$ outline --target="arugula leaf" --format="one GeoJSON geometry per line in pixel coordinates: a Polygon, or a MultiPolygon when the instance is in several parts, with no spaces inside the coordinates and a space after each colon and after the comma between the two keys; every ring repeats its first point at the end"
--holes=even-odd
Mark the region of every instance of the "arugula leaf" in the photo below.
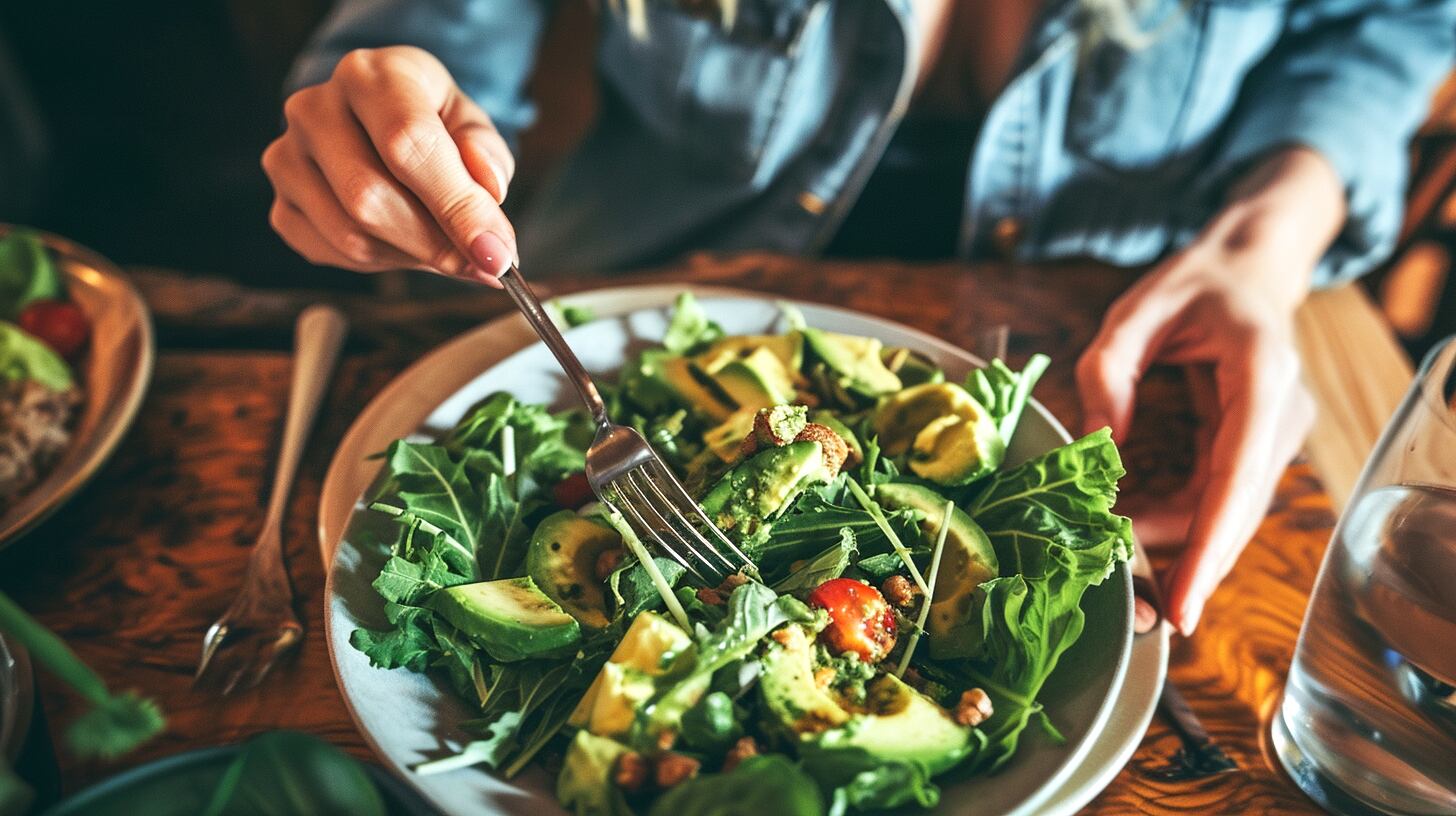
{"type": "Polygon", "coordinates": [[[671,352],[678,354],[688,354],[724,336],[722,328],[708,317],[706,313],[690,292],[685,291],[677,297],[672,317],[661,344],[671,352]]]}
{"type": "MultiPolygon", "coordinates": [[[[642,611],[661,608],[664,603],[650,575],[640,562],[634,559],[625,563],[609,576],[608,585],[613,594],[615,603],[615,618],[621,620],[632,620],[642,611]]],[[[676,586],[686,573],[685,567],[666,556],[657,556],[653,559],[658,570],[672,586],[676,586]]]]}
{"type": "Polygon", "coordinates": [[[848,527],[841,527],[840,532],[840,540],[833,546],[822,552],[800,568],[789,573],[772,587],[776,592],[784,593],[811,589],[826,581],[836,578],[843,574],[858,551],[854,532],[848,527]]]}
{"type": "Polygon", "coordinates": [[[454,572],[438,553],[426,550],[417,563],[398,556],[391,556],[371,585],[386,601],[402,604],[418,604],[434,591],[443,588],[471,582],[473,577],[454,572]]]}
{"type": "Polygon", "coordinates": [[[439,445],[454,453],[470,450],[484,452],[497,450],[503,429],[509,426],[513,432],[512,443],[519,471],[538,485],[549,486],[584,467],[584,446],[567,438],[578,412],[552,413],[544,406],[520,402],[506,392],[497,392],[481,401],[446,436],[439,445]]]}
{"type": "Polygon", "coordinates": [[[49,252],[37,234],[23,230],[16,230],[0,240],[0,318],[13,319],[29,304],[38,300],[57,299],[64,295],[64,286],[49,252]]]}
{"type": "MultiPolygon", "coordinates": [[[[785,515],[774,521],[767,536],[749,542],[750,553],[762,568],[771,572],[800,559],[811,557],[839,543],[844,529],[849,529],[855,538],[859,552],[867,556],[892,550],[891,544],[873,515],[861,506],[848,506],[838,503],[844,497],[833,492],[833,485],[805,492],[785,515]]],[[[890,526],[902,540],[920,540],[913,511],[902,510],[886,513],[885,517],[890,526]]],[[[835,481],[841,489],[845,482],[835,481]]]]}
{"type": "Polygon", "coordinates": [[[820,816],[825,812],[822,795],[814,779],[784,755],[762,755],[748,758],[729,773],[707,774],[689,779],[671,788],[653,804],[648,816],[679,816],[686,814],[705,816],[820,816]]]}
{"type": "Polygon", "coordinates": [[[1009,445],[1025,406],[1036,383],[1048,367],[1050,360],[1045,354],[1034,354],[1020,373],[1014,372],[1001,359],[993,359],[986,367],[972,371],[966,380],[965,388],[988,412],[996,422],[1000,436],[1005,444],[1009,445]]]}
{"type": "Polygon", "coordinates": [[[425,671],[433,652],[439,647],[427,625],[433,615],[433,611],[420,607],[386,603],[386,614],[393,628],[381,631],[359,628],[350,633],[350,644],[369,658],[371,665],[381,668],[405,668],[419,672],[425,671]]]}
{"type": "Polygon", "coordinates": [[[676,730],[685,712],[697,702],[708,686],[714,673],[752,652],[769,632],[787,622],[813,623],[816,619],[815,613],[801,602],[789,596],[780,596],[762,584],[749,582],[735,589],[729,597],[725,619],[711,631],[699,625],[694,635],[695,645],[683,655],[692,659],[691,666],[640,710],[632,729],[631,743],[650,750],[656,744],[657,736],[665,730],[676,730]]]}

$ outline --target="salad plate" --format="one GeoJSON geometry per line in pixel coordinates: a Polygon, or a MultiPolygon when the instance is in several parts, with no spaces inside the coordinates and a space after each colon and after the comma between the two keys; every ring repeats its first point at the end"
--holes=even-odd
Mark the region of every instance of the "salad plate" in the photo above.
{"type": "MultiPolygon", "coordinates": [[[[368,457],[401,436],[432,437],[446,431],[485,395],[504,390],[523,401],[568,407],[562,379],[545,348],[535,343],[522,321],[508,317],[446,344],[405,372],[366,408],[340,446],[325,484],[320,517],[320,541],[329,570],[326,617],[329,646],[341,690],[362,732],[385,761],[445,812],[559,812],[549,775],[535,767],[507,782],[478,767],[425,777],[409,770],[420,763],[454,752],[471,739],[456,725],[472,717],[467,705],[443,683],[423,674],[376,669],[348,641],[355,630],[381,627],[383,603],[370,586],[386,556],[375,543],[392,525],[360,503],[379,469],[368,457]]],[[[1039,698],[1066,741],[1061,746],[1030,732],[1012,761],[995,776],[944,783],[940,810],[958,813],[1071,813],[1084,804],[1121,769],[1145,729],[1166,663],[1166,634],[1131,638],[1131,582],[1124,565],[1082,598],[1087,626],[1080,640],[1064,655],[1039,698]]],[[[573,296],[567,302],[593,310],[597,319],[567,334],[589,369],[606,375],[620,367],[631,351],[659,339],[669,324],[666,306],[681,289],[674,287],[628,287],[573,296]]],[[[797,303],[810,327],[871,337],[924,354],[956,382],[982,363],[950,344],[899,325],[830,307],[797,303]]],[[[697,289],[703,307],[729,334],[783,330],[775,301],[743,292],[697,289]]],[[[1064,429],[1034,401],[1024,414],[1008,452],[1008,464],[1024,460],[1070,441],[1064,429]]]]}
{"type": "MultiPolygon", "coordinates": [[[[32,230],[48,252],[63,283],[67,299],[78,308],[89,325],[89,342],[72,364],[72,377],[82,396],[68,427],[69,439],[61,453],[38,480],[0,510],[0,548],[17,539],[63,505],[102,467],[131,425],[141,405],[152,371],[154,352],[151,318],[143,300],[119,268],[93,251],[64,238],[32,230]]],[[[16,229],[0,224],[0,239],[16,229]]]]}

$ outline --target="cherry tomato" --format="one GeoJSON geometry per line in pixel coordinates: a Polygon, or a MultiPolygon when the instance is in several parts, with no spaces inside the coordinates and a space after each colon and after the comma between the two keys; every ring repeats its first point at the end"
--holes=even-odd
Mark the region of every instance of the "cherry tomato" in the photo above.
{"type": "Polygon", "coordinates": [[[559,506],[569,509],[575,509],[586,503],[594,495],[584,472],[578,472],[557,483],[552,489],[553,497],[559,506]]]}
{"type": "Polygon", "coordinates": [[[84,347],[90,335],[90,323],[84,313],[73,303],[56,300],[40,300],[31,303],[21,311],[17,322],[22,329],[38,338],[64,358],[73,360],[84,347]]]}
{"type": "Polygon", "coordinates": [[[869,663],[878,663],[889,653],[895,644],[897,629],[895,618],[887,601],[877,589],[863,582],[848,578],[835,578],[820,585],[809,594],[810,604],[828,611],[830,622],[819,636],[831,651],[837,654],[848,652],[858,653],[861,659],[869,663]]]}

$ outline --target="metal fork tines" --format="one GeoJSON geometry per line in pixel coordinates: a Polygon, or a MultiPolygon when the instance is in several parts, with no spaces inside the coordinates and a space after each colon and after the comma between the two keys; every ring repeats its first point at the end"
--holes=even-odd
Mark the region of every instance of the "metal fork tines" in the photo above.
{"type": "Polygon", "coordinates": [[[597,425],[596,437],[586,454],[585,476],[599,500],[623,516],[644,544],[650,545],[685,568],[692,577],[708,586],[718,586],[727,576],[740,572],[757,575],[756,566],[708,517],[653,450],[644,437],[634,429],[612,422],[598,389],[514,264],[498,279],[531,326],[558,361],[597,425]]]}
{"type": "Polygon", "coordinates": [[[607,505],[626,518],[639,538],[654,544],[656,548],[681,565],[696,579],[706,586],[716,586],[735,573],[757,574],[751,559],[720,530],[688,495],[668,468],[654,456],[651,460],[616,477],[603,486],[607,505]]]}
{"type": "Polygon", "coordinates": [[[302,641],[304,630],[293,608],[293,594],[283,554],[282,529],[284,514],[307,438],[344,340],[347,322],[341,313],[329,306],[310,306],[297,320],[294,365],[283,435],[272,488],[259,537],[252,548],[243,582],[233,603],[207,630],[193,683],[201,682],[205,675],[218,678],[223,695],[257,685],[283,655],[289,653],[302,641]]]}

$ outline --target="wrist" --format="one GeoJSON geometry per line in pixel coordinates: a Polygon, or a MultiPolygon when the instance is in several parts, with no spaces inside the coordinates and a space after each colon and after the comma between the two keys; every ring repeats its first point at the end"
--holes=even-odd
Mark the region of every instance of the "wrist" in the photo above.
{"type": "Polygon", "coordinates": [[[1291,310],[1298,306],[1310,290],[1312,272],[1342,228],[1346,217],[1343,183],[1327,160],[1310,148],[1292,147],[1274,152],[1256,164],[1230,189],[1227,201],[1196,240],[1201,250],[1217,255],[1219,267],[1240,278],[1239,284],[1256,286],[1291,310]]]}

